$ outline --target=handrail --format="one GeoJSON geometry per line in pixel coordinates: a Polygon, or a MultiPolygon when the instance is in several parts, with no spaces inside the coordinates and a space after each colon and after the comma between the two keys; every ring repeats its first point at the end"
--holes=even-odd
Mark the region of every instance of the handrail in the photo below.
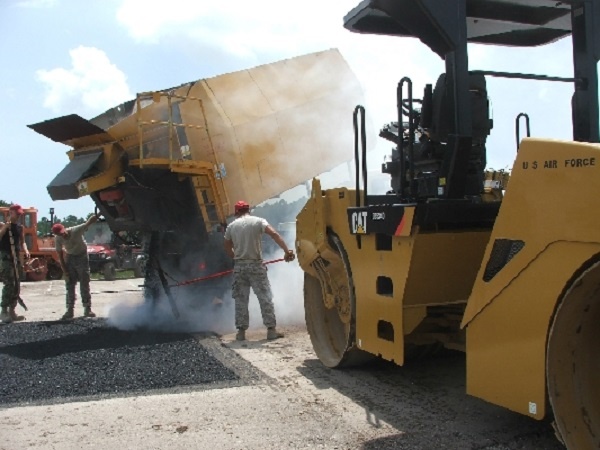
{"type": "MultiPolygon", "coordinates": [[[[360,171],[362,171],[363,191],[363,197],[362,206],[368,206],[367,170],[366,157],[366,137],[365,114],[365,108],[361,105],[356,105],[353,115],[354,139],[355,173],[355,185],[356,189],[355,193],[356,197],[356,207],[361,207],[360,190],[360,171]],[[362,162],[360,161],[359,152],[359,133],[361,149],[360,155],[362,158],[362,162]],[[359,128],[358,118],[359,114],[361,119],[359,128]]],[[[361,237],[358,233],[356,237],[358,249],[361,249],[361,237]]]]}
{"type": "Polygon", "coordinates": [[[414,165],[414,139],[415,135],[413,111],[413,103],[412,80],[407,77],[403,77],[398,84],[397,91],[398,127],[398,148],[400,160],[400,177],[401,195],[403,198],[406,184],[404,143],[403,116],[406,115],[408,116],[409,145],[408,149],[409,169],[409,191],[411,198],[415,198],[414,185],[415,172],[414,165]],[[405,82],[408,86],[408,114],[405,114],[403,110],[404,104],[403,93],[403,89],[405,82]]]}
{"type": "Polygon", "coordinates": [[[516,118],[516,136],[517,152],[518,152],[520,145],[520,120],[523,116],[525,118],[527,137],[531,137],[530,130],[530,123],[529,116],[525,113],[519,113],[516,118]]]}
{"type": "Polygon", "coordinates": [[[143,149],[144,145],[143,130],[144,126],[158,126],[162,125],[168,127],[168,156],[169,166],[172,168],[175,163],[182,160],[181,158],[174,159],[173,143],[175,138],[174,131],[176,127],[185,129],[206,130],[209,145],[211,154],[214,161],[211,171],[213,177],[220,180],[221,193],[218,188],[216,182],[211,181],[210,186],[214,196],[219,220],[224,223],[226,215],[225,208],[230,204],[224,182],[224,175],[221,162],[219,161],[209,129],[207,117],[202,99],[198,97],[178,95],[171,92],[158,91],[156,92],[146,92],[138,94],[136,100],[137,109],[136,110],[139,139],[139,154],[138,163],[140,168],[143,168],[145,160],[149,160],[144,155],[143,149]],[[198,101],[203,118],[203,124],[188,124],[175,122],[173,116],[173,105],[181,102],[174,102],[173,99],[184,101],[198,101]],[[160,102],[162,96],[167,98],[168,120],[162,120],[152,119],[142,120],[142,100],[151,100],[156,103],[160,102]],[[225,202],[221,202],[221,195],[225,196],[225,202]]]}

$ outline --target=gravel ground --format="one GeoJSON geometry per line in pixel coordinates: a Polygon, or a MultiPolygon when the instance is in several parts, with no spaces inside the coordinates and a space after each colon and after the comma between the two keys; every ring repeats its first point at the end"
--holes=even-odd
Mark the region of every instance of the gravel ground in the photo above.
{"type": "Polygon", "coordinates": [[[201,345],[201,341],[188,334],[178,333],[161,333],[147,330],[125,331],[108,326],[105,319],[78,319],[71,321],[41,322],[25,323],[0,327],[0,364],[3,382],[0,386],[0,404],[28,403],[52,400],[57,402],[59,398],[102,395],[129,395],[145,391],[203,384],[216,384],[240,379],[233,371],[225,366],[201,345]]]}
{"type": "MultiPolygon", "coordinates": [[[[110,448],[247,450],[316,449],[393,449],[562,450],[549,421],[539,422],[465,395],[464,354],[451,352],[400,367],[382,361],[366,368],[347,370],[328,370],[316,359],[303,324],[293,324],[291,307],[302,303],[290,293],[299,292],[290,276],[275,298],[285,338],[269,342],[255,316],[245,342],[236,342],[231,317],[218,325],[219,335],[194,332],[194,318],[188,314],[181,320],[175,321],[145,314],[138,281],[92,282],[93,300],[98,319],[75,319],[71,324],[55,320],[64,312],[64,284],[56,282],[25,283],[21,291],[30,308],[25,322],[0,326],[0,450],[32,448],[65,450],[110,448]],[[148,322],[159,329],[150,330],[142,324],[148,322]],[[90,380],[95,380],[95,389],[89,389],[90,380]]],[[[220,306],[212,309],[212,320],[218,318],[220,306]]],[[[231,315],[231,308],[223,308],[221,314],[231,315]]],[[[79,304],[75,315],[82,315],[79,304]]]]}

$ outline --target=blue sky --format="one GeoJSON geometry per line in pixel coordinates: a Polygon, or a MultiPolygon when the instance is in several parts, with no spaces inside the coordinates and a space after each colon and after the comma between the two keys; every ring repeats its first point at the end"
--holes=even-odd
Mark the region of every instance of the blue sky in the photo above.
{"type": "MultiPolygon", "coordinates": [[[[47,185],[67,162],[67,146],[53,142],[29,129],[27,125],[74,112],[88,119],[119,103],[133,98],[137,92],[162,89],[192,81],[329,48],[339,48],[361,82],[365,91],[367,115],[376,128],[395,119],[395,91],[398,80],[404,76],[412,77],[416,96],[421,95],[424,83],[433,83],[444,69],[443,62],[415,39],[360,35],[347,32],[342,25],[344,16],[359,0],[285,2],[280,0],[168,0],[1,0],[0,5],[0,94],[3,100],[0,110],[0,166],[3,172],[0,199],[38,208],[43,216],[52,206],[60,218],[68,215],[85,216],[93,210],[93,202],[87,197],[76,200],[52,202],[46,190],[47,185]]],[[[569,84],[488,78],[488,92],[492,105],[494,128],[488,142],[488,166],[498,169],[512,167],[516,150],[514,124],[516,115],[526,111],[531,117],[532,136],[570,139],[570,97],[573,89],[569,84]]],[[[515,49],[470,45],[470,69],[533,73],[572,77],[571,38],[547,46],[531,49],[515,49]]],[[[377,170],[391,144],[371,141],[370,168],[377,170]]],[[[350,110],[348,123],[333,125],[352,127],[350,110]]]]}

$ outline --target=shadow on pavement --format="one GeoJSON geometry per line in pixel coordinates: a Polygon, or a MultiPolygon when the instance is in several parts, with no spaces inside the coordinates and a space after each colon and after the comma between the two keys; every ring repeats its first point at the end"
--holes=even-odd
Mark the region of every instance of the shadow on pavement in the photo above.
{"type": "Polygon", "coordinates": [[[409,362],[403,368],[379,359],[364,367],[345,369],[328,369],[317,360],[307,360],[297,369],[319,389],[334,389],[364,408],[364,421],[375,428],[380,427],[382,420],[398,430],[397,434],[374,439],[364,443],[362,449],[499,449],[540,449],[557,450],[565,448],[556,440],[550,421],[539,422],[467,395],[466,386],[465,355],[458,352],[444,351],[437,355],[409,362]]]}
{"type": "Polygon", "coordinates": [[[35,339],[25,342],[21,342],[5,345],[0,345],[0,354],[5,354],[17,358],[38,360],[56,357],[68,353],[77,353],[103,349],[118,349],[124,347],[134,347],[175,342],[190,339],[190,335],[181,333],[160,333],[141,330],[131,331],[124,331],[100,325],[100,320],[77,319],[70,321],[50,321],[14,324],[20,328],[14,330],[16,336],[11,339],[5,336],[4,342],[16,339],[20,340],[29,337],[35,339]],[[95,322],[95,326],[89,326],[95,322]],[[35,338],[37,333],[39,339],[35,338]]]}

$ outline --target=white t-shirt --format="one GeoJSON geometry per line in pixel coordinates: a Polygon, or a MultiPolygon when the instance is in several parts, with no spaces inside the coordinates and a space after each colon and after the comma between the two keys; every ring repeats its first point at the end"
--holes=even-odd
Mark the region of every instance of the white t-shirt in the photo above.
{"type": "Polygon", "coordinates": [[[247,214],[234,220],[227,228],[225,232],[225,239],[233,241],[234,260],[262,260],[262,235],[269,224],[265,219],[247,214]]]}

